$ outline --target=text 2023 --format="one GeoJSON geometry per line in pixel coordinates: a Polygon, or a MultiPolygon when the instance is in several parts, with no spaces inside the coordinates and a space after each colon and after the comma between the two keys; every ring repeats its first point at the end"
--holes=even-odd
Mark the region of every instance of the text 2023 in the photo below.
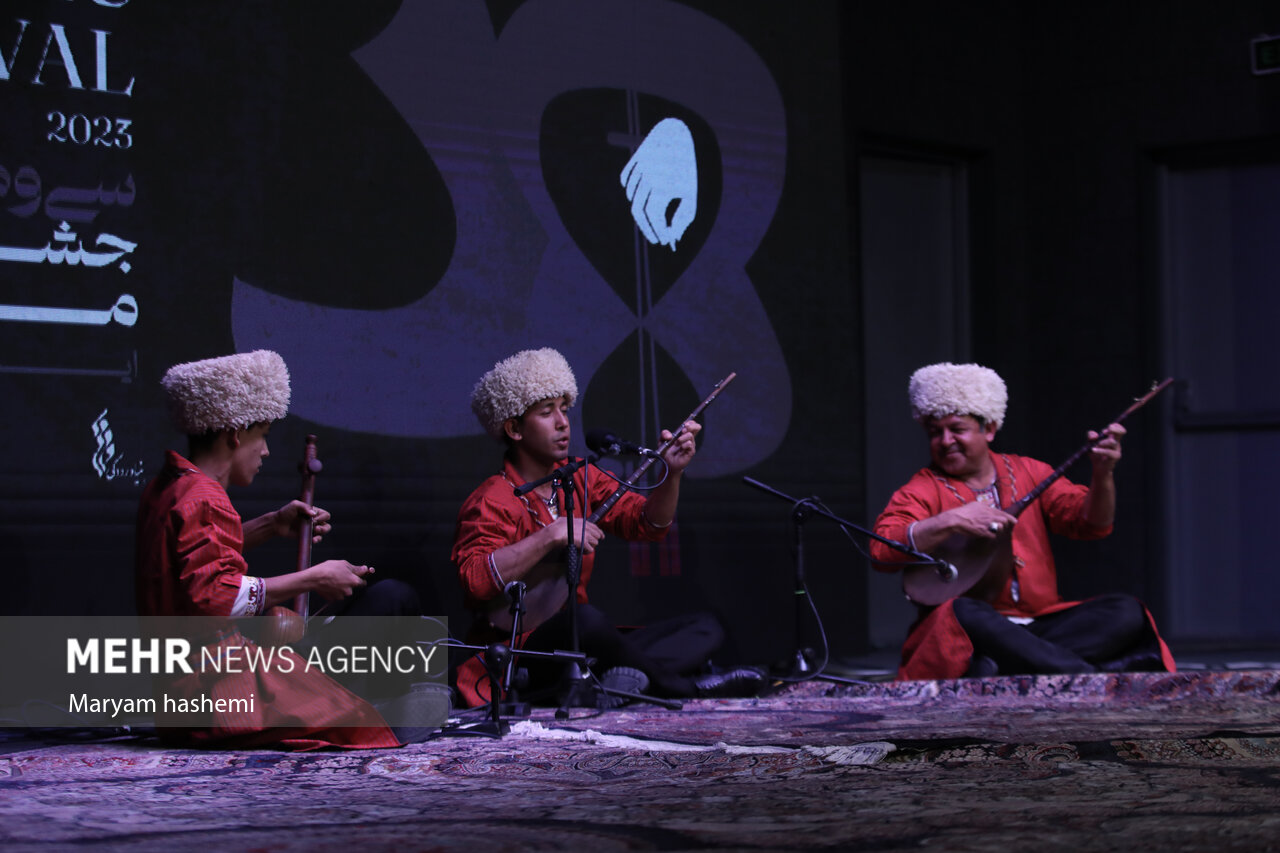
{"type": "Polygon", "coordinates": [[[89,145],[123,149],[132,148],[133,139],[130,130],[133,121],[127,118],[102,116],[90,117],[79,113],[68,115],[61,111],[56,110],[48,113],[47,118],[50,124],[46,139],[52,142],[67,142],[79,145],[89,145]]]}

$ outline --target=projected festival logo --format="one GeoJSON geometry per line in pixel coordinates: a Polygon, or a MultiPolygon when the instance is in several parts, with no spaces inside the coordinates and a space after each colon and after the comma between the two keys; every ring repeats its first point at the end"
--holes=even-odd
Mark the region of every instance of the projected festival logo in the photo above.
{"type": "Polygon", "coordinates": [[[31,434],[36,450],[15,458],[18,466],[35,457],[40,475],[58,467],[59,440],[74,422],[78,445],[83,441],[81,417],[100,412],[90,425],[95,446],[81,457],[99,481],[142,482],[143,463],[127,464],[114,439],[104,402],[125,399],[138,375],[139,317],[149,315],[146,263],[138,276],[140,218],[134,205],[139,194],[131,159],[134,152],[133,99],[136,80],[128,49],[121,49],[116,31],[127,0],[95,0],[96,9],[72,9],[66,4],[6,8],[0,23],[0,108],[4,126],[0,164],[0,281],[0,374],[6,382],[5,397],[31,434]],[[57,20],[42,20],[40,10],[56,15],[57,20]]]}
{"type": "Polygon", "coordinates": [[[456,242],[442,276],[422,284],[422,297],[406,305],[376,310],[322,305],[273,293],[267,283],[236,278],[231,320],[238,350],[269,347],[281,352],[294,374],[292,412],[319,424],[386,436],[444,438],[478,433],[467,403],[473,382],[498,359],[524,347],[552,345],[565,352],[583,389],[606,361],[623,351],[639,360],[635,392],[657,400],[660,365],[674,365],[700,397],[732,371],[740,378],[704,417],[716,437],[699,457],[698,475],[721,476],[750,466],[777,449],[790,419],[790,382],[777,338],[745,268],[773,218],[784,176],[786,137],[782,98],[759,56],[728,28],[703,14],[673,3],[594,0],[526,3],[496,32],[484,3],[404,3],[386,29],[353,56],[407,122],[442,176],[455,214],[456,242]]]}

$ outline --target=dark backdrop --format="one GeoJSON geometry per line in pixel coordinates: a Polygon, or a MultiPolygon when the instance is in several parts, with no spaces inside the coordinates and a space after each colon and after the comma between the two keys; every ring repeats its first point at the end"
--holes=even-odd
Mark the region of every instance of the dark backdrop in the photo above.
{"type": "MultiPolygon", "coordinates": [[[[651,445],[732,370],[738,378],[707,412],[703,445],[683,492],[678,533],[666,554],[612,543],[601,556],[592,596],[622,621],[640,622],[673,609],[712,608],[731,628],[730,657],[759,662],[786,656],[797,639],[787,505],[741,484],[747,474],[797,496],[819,495],[834,512],[868,523],[879,508],[863,506],[864,437],[856,195],[858,153],[891,142],[963,152],[971,166],[972,354],[1007,377],[1012,396],[1004,447],[1056,461],[1162,371],[1153,288],[1152,203],[1141,179],[1156,149],[1276,133],[1278,79],[1248,74],[1247,39],[1279,25],[1263,2],[1094,4],[800,2],[522,2],[314,4],[313,2],[10,2],[0,19],[0,247],[0,304],[38,309],[0,321],[0,384],[7,452],[0,466],[0,535],[10,587],[3,612],[108,613],[132,610],[132,516],[141,487],[180,438],[168,427],[157,380],[171,363],[260,347],[280,350],[294,372],[294,413],[272,432],[273,456],[253,487],[231,495],[246,517],[276,507],[298,489],[294,466],[306,433],[317,433],[324,467],[316,492],[337,523],[315,558],[341,556],[415,583],[432,611],[462,620],[448,557],[457,505],[500,459],[466,408],[470,386],[495,360],[527,346],[556,345],[572,360],[583,393],[574,428],[604,426],[651,445]],[[697,215],[673,251],[638,238],[617,172],[660,119],[676,118],[690,130],[698,173],[697,215]],[[55,252],[80,245],[81,264],[55,252]]],[[[1123,587],[1161,605],[1160,422],[1152,412],[1136,420],[1124,463],[1120,530],[1105,544],[1061,550],[1068,594],[1123,587]]],[[[837,653],[867,649],[866,563],[830,525],[806,526],[808,578],[837,653]]],[[[291,548],[278,542],[249,555],[262,574],[290,569],[291,548]]]]}

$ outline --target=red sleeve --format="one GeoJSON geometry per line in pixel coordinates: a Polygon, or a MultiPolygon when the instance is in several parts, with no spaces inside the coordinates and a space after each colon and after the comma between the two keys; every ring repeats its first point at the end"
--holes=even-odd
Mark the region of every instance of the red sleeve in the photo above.
{"type": "MultiPolygon", "coordinates": [[[[1113,525],[1099,527],[1090,523],[1085,516],[1088,487],[1070,481],[1064,477],[1060,477],[1039,496],[1038,501],[1050,531],[1074,539],[1087,540],[1103,538],[1112,532],[1113,525]]],[[[1032,478],[1031,486],[1038,484],[1051,475],[1054,469],[1046,463],[1020,456],[1019,461],[1025,466],[1032,478]]]]}
{"type": "Polygon", "coordinates": [[[468,607],[495,598],[503,593],[501,581],[495,574],[490,563],[490,555],[498,550],[524,538],[532,532],[531,524],[525,523],[529,513],[517,499],[506,500],[486,483],[474,492],[463,505],[459,513],[452,556],[468,607]]]}
{"type": "Polygon", "coordinates": [[[242,553],[243,537],[240,517],[221,491],[197,488],[173,510],[177,516],[174,556],[179,585],[199,612],[210,616],[229,617],[247,569],[242,553]]]}
{"type": "MultiPolygon", "coordinates": [[[[909,546],[908,529],[912,523],[937,515],[943,508],[939,499],[938,490],[932,483],[932,477],[924,476],[919,472],[893,494],[885,508],[875,522],[874,531],[877,535],[909,546]]],[[[892,572],[900,570],[899,564],[915,559],[872,538],[869,543],[874,566],[878,571],[892,572]]]]}

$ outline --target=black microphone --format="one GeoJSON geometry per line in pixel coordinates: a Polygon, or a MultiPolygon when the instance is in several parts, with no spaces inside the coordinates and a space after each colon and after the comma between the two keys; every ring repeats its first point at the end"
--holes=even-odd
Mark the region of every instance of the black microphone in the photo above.
{"type": "Polygon", "coordinates": [[[504,587],[504,593],[509,599],[516,600],[522,598],[526,591],[526,584],[521,581],[513,581],[507,583],[504,587]]]}
{"type": "Polygon", "coordinates": [[[588,448],[602,456],[629,455],[658,458],[660,454],[653,450],[619,438],[609,430],[595,429],[587,431],[585,439],[588,448]]]}

